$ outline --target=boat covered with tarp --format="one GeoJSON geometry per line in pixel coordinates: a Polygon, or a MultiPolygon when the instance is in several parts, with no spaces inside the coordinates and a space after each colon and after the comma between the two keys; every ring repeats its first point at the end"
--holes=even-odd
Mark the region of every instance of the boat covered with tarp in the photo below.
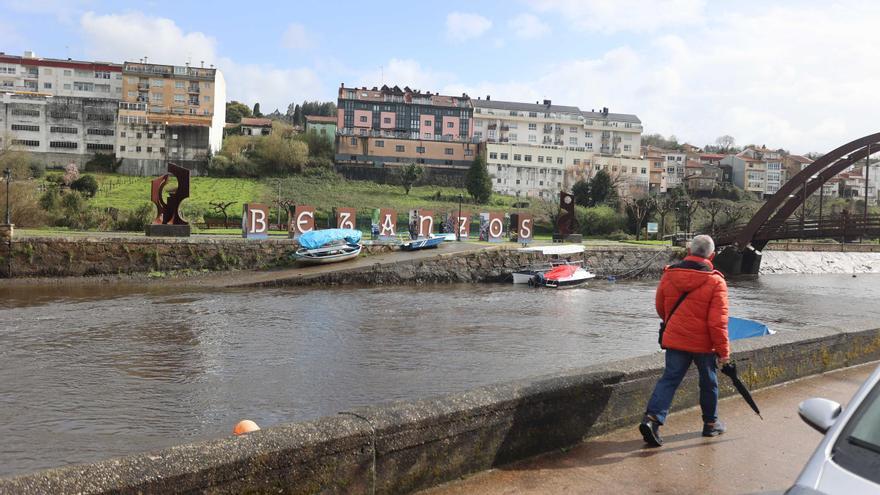
{"type": "Polygon", "coordinates": [[[362,247],[360,243],[362,234],[358,229],[324,229],[311,231],[301,234],[297,239],[300,246],[294,254],[295,259],[308,263],[319,264],[338,262],[355,258],[360,254],[362,247]]]}

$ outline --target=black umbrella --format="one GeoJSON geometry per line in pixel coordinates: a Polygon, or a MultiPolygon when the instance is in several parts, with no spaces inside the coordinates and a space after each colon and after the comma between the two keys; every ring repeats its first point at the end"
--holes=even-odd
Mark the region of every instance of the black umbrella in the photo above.
{"type": "Polygon", "coordinates": [[[729,377],[736,389],[756,414],[763,420],[759,409],[746,386],[738,377],[736,365],[729,362],[722,366],[721,372],[729,377]]]}

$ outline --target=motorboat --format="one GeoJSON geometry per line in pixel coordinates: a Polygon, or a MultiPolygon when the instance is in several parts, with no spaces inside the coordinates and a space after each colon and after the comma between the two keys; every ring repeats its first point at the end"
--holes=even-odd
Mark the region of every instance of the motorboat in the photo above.
{"type": "Polygon", "coordinates": [[[555,289],[576,287],[584,284],[590,279],[595,278],[595,274],[588,271],[578,264],[563,264],[555,267],[545,273],[540,273],[533,276],[529,283],[530,286],[538,287],[557,288],[555,289]]]}
{"type": "Polygon", "coordinates": [[[311,264],[321,264],[332,263],[354,259],[361,253],[362,247],[360,243],[362,234],[359,230],[349,229],[324,229],[304,233],[297,238],[300,248],[295,251],[293,256],[298,261],[311,264]]]}
{"type": "Polygon", "coordinates": [[[544,274],[557,266],[570,263],[566,260],[562,259],[557,260],[551,260],[548,262],[521,267],[512,272],[512,280],[514,284],[528,284],[536,274],[544,274]]]}
{"type": "Polygon", "coordinates": [[[431,236],[431,237],[403,242],[401,245],[401,250],[408,251],[414,251],[424,249],[437,248],[440,244],[446,240],[446,236],[431,236]]]}

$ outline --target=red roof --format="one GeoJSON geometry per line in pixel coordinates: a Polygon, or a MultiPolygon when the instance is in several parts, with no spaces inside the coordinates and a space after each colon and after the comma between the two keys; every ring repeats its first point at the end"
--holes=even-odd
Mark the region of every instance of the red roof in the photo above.
{"type": "Polygon", "coordinates": [[[337,117],[329,116],[318,116],[306,115],[305,118],[307,122],[318,123],[328,123],[337,124],[337,117]]]}
{"type": "Polygon", "coordinates": [[[813,162],[814,161],[810,159],[800,155],[789,155],[789,158],[797,162],[802,163],[808,164],[813,162]]]}
{"type": "Polygon", "coordinates": [[[99,62],[81,61],[69,59],[65,60],[33,57],[35,58],[17,56],[0,53],[0,63],[19,64],[29,66],[34,66],[51,67],[113,72],[122,72],[122,65],[104,62],[99,62]]]}
{"type": "Polygon", "coordinates": [[[700,158],[703,159],[717,159],[719,160],[725,158],[726,155],[722,154],[702,153],[704,154],[700,154],[700,158]]]}
{"type": "Polygon", "coordinates": [[[241,125],[257,127],[272,127],[272,120],[267,118],[241,118],[241,125]]]}

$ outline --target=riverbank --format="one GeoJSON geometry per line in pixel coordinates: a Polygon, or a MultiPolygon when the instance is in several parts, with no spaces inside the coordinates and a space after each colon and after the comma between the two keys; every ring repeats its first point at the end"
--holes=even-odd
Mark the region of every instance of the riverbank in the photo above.
{"type": "MultiPolygon", "coordinates": [[[[271,427],[243,437],[232,437],[187,445],[90,464],[50,470],[0,480],[0,493],[98,493],[136,491],[143,493],[206,491],[214,493],[266,492],[299,493],[349,493],[354,492],[407,493],[476,472],[567,447],[638,421],[645,398],[662,370],[662,354],[655,354],[494,385],[436,398],[354,409],[313,421],[271,427]]],[[[880,329],[818,328],[735,342],[733,356],[750,388],[758,389],[819,373],[880,359],[880,329]]],[[[697,404],[696,377],[689,373],[673,407],[678,410],[697,404]]],[[[725,380],[720,391],[726,397],[736,393],[725,380]]]]}

